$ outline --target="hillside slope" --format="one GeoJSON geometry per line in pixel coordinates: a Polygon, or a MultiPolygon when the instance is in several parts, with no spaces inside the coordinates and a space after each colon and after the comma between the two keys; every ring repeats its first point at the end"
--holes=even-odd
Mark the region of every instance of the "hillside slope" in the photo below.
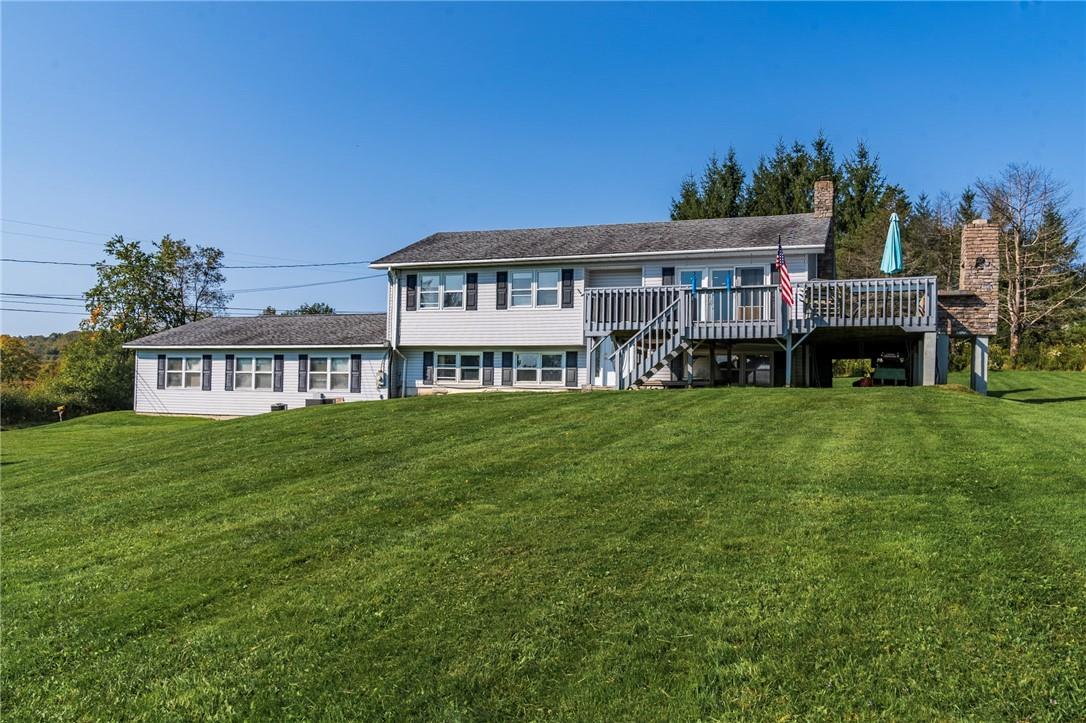
{"type": "Polygon", "coordinates": [[[1071,719],[1086,706],[1086,375],[1006,375],[992,383],[1006,398],[984,398],[951,389],[727,390],[547,395],[467,395],[314,408],[226,422],[103,415],[3,435],[3,713],[17,718],[263,718],[632,720],[809,717],[1071,719]]]}

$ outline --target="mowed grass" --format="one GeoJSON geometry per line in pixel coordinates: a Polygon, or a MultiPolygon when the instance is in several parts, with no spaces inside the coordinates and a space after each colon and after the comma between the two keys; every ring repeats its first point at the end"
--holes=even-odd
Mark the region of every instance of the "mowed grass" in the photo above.
{"type": "Polygon", "coordinates": [[[2,434],[3,714],[6,719],[725,720],[750,719],[1082,719],[1086,706],[1086,374],[993,373],[991,398],[949,388],[741,389],[548,395],[466,395],[313,408],[225,422],[104,415],[2,434]]]}

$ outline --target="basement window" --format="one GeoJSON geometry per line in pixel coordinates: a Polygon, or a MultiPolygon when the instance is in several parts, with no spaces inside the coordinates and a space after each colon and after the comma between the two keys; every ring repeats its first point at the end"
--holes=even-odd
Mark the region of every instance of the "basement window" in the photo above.
{"type": "Polygon", "coordinates": [[[521,352],[516,355],[515,369],[516,381],[526,383],[559,384],[563,382],[563,352],[521,352]]]}

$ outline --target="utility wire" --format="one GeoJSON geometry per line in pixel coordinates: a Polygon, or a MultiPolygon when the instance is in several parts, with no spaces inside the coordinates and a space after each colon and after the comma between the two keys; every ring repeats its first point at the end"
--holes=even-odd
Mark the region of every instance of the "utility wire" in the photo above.
{"type": "MultiPolygon", "coordinates": [[[[342,262],[307,263],[260,265],[224,265],[219,268],[225,269],[282,269],[360,265],[368,265],[369,261],[346,261],[342,262]]],[[[104,264],[84,262],[76,262],[28,259],[0,258],[0,262],[71,266],[86,267],[97,267],[101,265],[114,268],[115,264],[104,264]]]]}

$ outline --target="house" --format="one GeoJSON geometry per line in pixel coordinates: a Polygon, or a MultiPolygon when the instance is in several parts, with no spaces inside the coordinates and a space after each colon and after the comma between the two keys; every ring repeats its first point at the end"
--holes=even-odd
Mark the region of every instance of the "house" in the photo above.
{"type": "Polygon", "coordinates": [[[770,386],[830,386],[833,359],[884,357],[886,381],[917,385],[944,382],[950,335],[974,340],[974,388],[983,391],[987,376],[987,338],[995,333],[998,230],[983,220],[968,225],[962,234],[962,290],[939,292],[934,276],[836,280],[832,182],[816,182],[812,214],[565,227],[436,233],[374,261],[370,266],[387,271],[387,315],[210,319],[137,340],[136,411],[240,415],[266,410],[273,403],[297,406],[329,398],[355,400],[443,393],[719,385],[770,386]],[[785,304],[776,261],[778,246],[785,256],[794,298],[785,304]],[[250,365],[263,369],[259,387],[250,365]]]}
{"type": "Polygon", "coordinates": [[[315,403],[382,399],[388,397],[386,383],[389,359],[385,314],[359,314],[355,315],[265,316],[242,318],[212,317],[135,340],[125,346],[135,351],[134,410],[141,413],[182,414],[231,417],[269,411],[275,404],[293,408],[315,403]]]}

